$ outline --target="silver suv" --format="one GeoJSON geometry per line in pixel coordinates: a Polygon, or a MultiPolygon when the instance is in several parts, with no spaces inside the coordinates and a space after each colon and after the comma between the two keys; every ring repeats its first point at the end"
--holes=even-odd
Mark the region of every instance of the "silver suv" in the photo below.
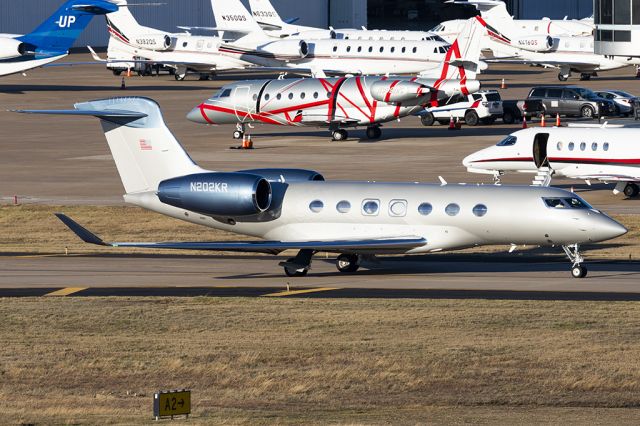
{"type": "Polygon", "coordinates": [[[546,114],[553,116],[557,114],[576,117],[593,118],[616,115],[615,104],[610,100],[600,97],[592,91],[583,87],[571,86],[538,86],[531,90],[527,99],[530,100],[540,100],[545,106],[546,114]]]}

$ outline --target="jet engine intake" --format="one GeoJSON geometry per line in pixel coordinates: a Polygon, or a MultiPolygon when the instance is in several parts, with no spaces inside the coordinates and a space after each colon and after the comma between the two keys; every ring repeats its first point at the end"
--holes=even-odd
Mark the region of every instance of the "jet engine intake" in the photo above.
{"type": "Polygon", "coordinates": [[[157,194],[161,202],[176,207],[212,216],[234,217],[251,216],[264,212],[271,207],[272,197],[272,188],[268,180],[259,175],[246,173],[212,173],[194,174],[166,180],[160,183],[157,194]]]}
{"type": "Polygon", "coordinates": [[[428,86],[423,85],[419,83],[408,81],[387,79],[378,81],[371,86],[370,92],[373,98],[378,101],[389,103],[409,102],[421,98],[430,94],[430,90],[428,86]]]}
{"type": "Polygon", "coordinates": [[[251,170],[247,170],[239,171],[239,173],[247,173],[262,176],[270,182],[279,182],[284,183],[310,181],[325,181],[324,177],[319,173],[311,170],[297,169],[253,169],[251,170]]]}
{"type": "Polygon", "coordinates": [[[27,48],[26,44],[16,39],[8,38],[0,38],[0,59],[9,59],[19,57],[25,54],[27,48]]]}
{"type": "Polygon", "coordinates": [[[131,38],[130,43],[135,46],[142,49],[146,49],[158,51],[164,51],[168,50],[172,47],[173,41],[172,37],[166,34],[149,34],[145,35],[139,35],[131,38]]]}
{"type": "Polygon", "coordinates": [[[517,38],[512,41],[512,44],[516,47],[529,51],[534,52],[548,52],[552,50],[554,46],[554,40],[551,36],[547,35],[531,35],[533,36],[528,36],[517,38]]]}
{"type": "Polygon", "coordinates": [[[272,55],[277,59],[304,59],[309,53],[309,45],[303,40],[282,40],[276,41],[258,47],[259,51],[272,55]]]}

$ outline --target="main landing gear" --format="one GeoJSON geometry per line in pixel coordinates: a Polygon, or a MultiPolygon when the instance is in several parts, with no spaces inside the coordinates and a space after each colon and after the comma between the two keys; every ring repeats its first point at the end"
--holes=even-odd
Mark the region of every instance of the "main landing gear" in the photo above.
{"type": "Polygon", "coordinates": [[[581,255],[579,251],[579,245],[577,244],[566,246],[561,246],[572,263],[571,274],[574,278],[583,278],[587,276],[588,271],[586,267],[582,265],[584,259],[581,255]]]}
{"type": "MultiPolygon", "coordinates": [[[[305,277],[311,268],[311,264],[312,256],[316,253],[312,250],[300,250],[295,258],[291,258],[284,262],[282,262],[278,265],[283,267],[285,275],[289,277],[305,277]]],[[[354,273],[359,269],[361,260],[360,256],[353,254],[340,254],[336,260],[336,266],[339,272],[344,273],[354,273]]]]}
{"type": "Polygon", "coordinates": [[[630,198],[636,197],[639,195],[640,191],[640,187],[635,183],[628,183],[625,187],[623,191],[625,195],[626,196],[630,198]]]}
{"type": "Polygon", "coordinates": [[[382,132],[379,126],[372,126],[367,128],[366,133],[367,138],[372,140],[381,138],[382,132]]]}
{"type": "Polygon", "coordinates": [[[346,130],[342,129],[338,129],[333,131],[332,132],[332,141],[343,141],[347,139],[348,137],[348,133],[346,130]]]}
{"type": "Polygon", "coordinates": [[[558,80],[564,82],[568,80],[571,74],[569,73],[571,72],[565,73],[561,71],[558,75],[558,80]]]}
{"type": "MultiPolygon", "coordinates": [[[[366,129],[366,135],[367,139],[374,140],[381,138],[382,132],[380,126],[371,126],[366,129]]],[[[345,141],[348,137],[348,132],[344,129],[337,129],[332,131],[331,130],[332,141],[345,141]]]]}

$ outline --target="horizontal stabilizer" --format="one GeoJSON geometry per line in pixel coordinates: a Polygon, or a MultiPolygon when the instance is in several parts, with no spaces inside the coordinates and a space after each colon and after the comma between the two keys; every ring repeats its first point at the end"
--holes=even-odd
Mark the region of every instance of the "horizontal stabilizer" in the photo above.
{"type": "Polygon", "coordinates": [[[15,110],[11,112],[14,112],[28,114],[59,115],[87,116],[91,116],[104,119],[137,119],[146,118],[147,114],[141,112],[118,110],[15,110]]]}
{"type": "Polygon", "coordinates": [[[55,215],[82,240],[86,243],[103,246],[137,248],[166,249],[191,250],[222,251],[264,253],[277,254],[288,249],[299,250],[307,249],[318,251],[345,252],[375,250],[400,250],[404,251],[425,245],[427,241],[420,237],[404,237],[380,239],[358,240],[312,241],[289,242],[273,241],[224,242],[128,242],[106,243],[100,238],[64,214],[59,213],[55,215]]]}

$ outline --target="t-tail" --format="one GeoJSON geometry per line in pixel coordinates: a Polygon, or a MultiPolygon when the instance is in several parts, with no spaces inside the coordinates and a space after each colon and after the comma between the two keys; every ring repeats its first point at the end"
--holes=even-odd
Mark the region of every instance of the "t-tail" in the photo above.
{"type": "Polygon", "coordinates": [[[103,15],[117,11],[119,7],[111,2],[103,0],[68,0],[56,12],[33,31],[16,39],[26,44],[25,50],[34,54],[36,59],[65,55],[95,15],[103,15]]]}
{"type": "Polygon", "coordinates": [[[140,25],[129,9],[127,0],[114,0],[114,3],[119,6],[119,10],[106,16],[107,28],[110,36],[118,41],[129,45],[132,38],[139,35],[152,35],[162,33],[162,31],[140,25]]]}
{"type": "Polygon", "coordinates": [[[151,99],[135,97],[136,98],[120,98],[77,103],[74,110],[26,110],[18,112],[37,114],[52,114],[82,116],[95,116],[101,120],[102,127],[126,193],[133,194],[157,191],[160,182],[172,178],[202,172],[201,168],[195,164],[165,124],[158,104],[151,99]]]}
{"type": "Polygon", "coordinates": [[[249,0],[250,9],[253,16],[260,26],[267,29],[271,28],[276,30],[283,29],[290,25],[284,22],[269,0],[249,0]]]}
{"type": "Polygon", "coordinates": [[[225,39],[240,39],[244,41],[263,40],[269,37],[247,9],[239,0],[211,0],[211,4],[216,24],[215,29],[221,32],[225,39]]]}

